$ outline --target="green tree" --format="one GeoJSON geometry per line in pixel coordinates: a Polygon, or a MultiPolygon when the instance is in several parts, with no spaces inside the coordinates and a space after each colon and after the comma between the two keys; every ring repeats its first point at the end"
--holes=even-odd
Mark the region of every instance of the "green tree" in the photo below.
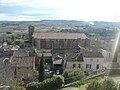
{"type": "Polygon", "coordinates": [[[99,81],[95,80],[93,81],[87,86],[87,90],[105,90],[100,88],[102,88],[102,87],[99,81]]]}
{"type": "Polygon", "coordinates": [[[40,61],[39,70],[39,82],[40,82],[44,81],[45,77],[45,62],[44,55],[43,53],[40,61]]]}
{"type": "Polygon", "coordinates": [[[108,78],[109,79],[105,80],[101,81],[101,82],[96,80],[92,82],[88,85],[86,89],[89,90],[117,90],[117,85],[113,80],[108,78]]]}
{"type": "Polygon", "coordinates": [[[49,78],[41,82],[34,82],[27,84],[26,89],[27,90],[58,90],[58,88],[59,88],[63,85],[64,81],[64,78],[61,76],[54,76],[51,78],[49,78]]]}
{"type": "MultiPolygon", "coordinates": [[[[9,90],[25,90],[25,88],[21,86],[16,86],[18,85],[14,86],[9,86],[11,87],[6,90],[9,90]]],[[[7,89],[3,89],[5,90],[7,89]]]]}
{"type": "Polygon", "coordinates": [[[103,90],[117,90],[117,85],[112,79],[108,78],[109,79],[105,80],[102,82],[103,90]]]}
{"type": "Polygon", "coordinates": [[[15,39],[14,35],[12,35],[11,38],[12,41],[16,40],[15,39]]]}
{"type": "Polygon", "coordinates": [[[65,80],[66,85],[68,83],[69,83],[79,80],[83,79],[85,75],[84,74],[84,73],[81,69],[77,68],[73,68],[75,69],[66,69],[63,74],[63,76],[65,80]]]}
{"type": "Polygon", "coordinates": [[[20,41],[16,40],[18,41],[15,41],[15,45],[20,45],[21,44],[20,41]]]}

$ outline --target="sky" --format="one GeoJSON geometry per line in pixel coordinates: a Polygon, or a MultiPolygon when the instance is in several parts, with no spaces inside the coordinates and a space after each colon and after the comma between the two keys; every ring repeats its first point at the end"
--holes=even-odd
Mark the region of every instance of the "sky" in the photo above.
{"type": "Polygon", "coordinates": [[[120,22],[120,0],[0,0],[0,21],[32,21],[49,20],[72,20],[89,21],[105,21],[116,22],[120,22]]]}

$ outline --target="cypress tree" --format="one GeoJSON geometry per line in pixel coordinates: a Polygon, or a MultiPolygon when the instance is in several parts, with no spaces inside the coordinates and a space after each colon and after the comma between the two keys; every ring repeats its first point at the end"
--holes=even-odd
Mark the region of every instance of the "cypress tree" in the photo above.
{"type": "Polygon", "coordinates": [[[42,56],[40,60],[39,69],[39,82],[40,82],[44,81],[45,77],[45,63],[44,54],[42,54],[42,56]]]}

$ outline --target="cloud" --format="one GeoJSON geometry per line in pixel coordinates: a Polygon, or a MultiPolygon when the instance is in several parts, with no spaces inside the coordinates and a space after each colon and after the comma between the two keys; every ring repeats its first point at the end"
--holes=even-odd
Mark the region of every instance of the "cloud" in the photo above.
{"type": "Polygon", "coordinates": [[[119,0],[0,0],[0,20],[34,20],[51,19],[57,19],[82,20],[90,21],[93,20],[110,21],[110,20],[117,21],[119,15],[120,17],[120,12],[118,12],[120,7],[119,4],[119,0]]]}
{"type": "Polygon", "coordinates": [[[52,19],[50,18],[54,19],[56,16],[54,15],[57,15],[53,12],[57,12],[57,9],[52,7],[52,6],[47,5],[47,6],[41,2],[37,3],[39,2],[37,1],[32,2],[32,0],[31,1],[25,0],[1,0],[0,3],[0,15],[3,15],[4,13],[4,16],[0,17],[0,20],[37,20],[48,19],[52,19]],[[50,7],[47,7],[48,6],[50,7]]]}

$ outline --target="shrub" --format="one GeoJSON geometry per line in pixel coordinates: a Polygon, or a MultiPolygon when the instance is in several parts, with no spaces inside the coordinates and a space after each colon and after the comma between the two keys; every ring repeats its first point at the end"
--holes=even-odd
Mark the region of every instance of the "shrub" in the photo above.
{"type": "Polygon", "coordinates": [[[65,80],[65,84],[67,84],[75,81],[80,80],[84,78],[84,72],[80,69],[66,69],[63,74],[63,76],[65,80]]]}
{"type": "Polygon", "coordinates": [[[77,82],[72,83],[68,86],[75,87],[80,87],[80,86],[94,81],[95,80],[101,80],[102,76],[95,76],[97,77],[88,78],[90,79],[81,80],[77,82]]]}
{"type": "Polygon", "coordinates": [[[101,87],[100,81],[99,83],[97,80],[92,81],[87,87],[87,90],[102,90],[101,87]]]}
{"type": "Polygon", "coordinates": [[[101,81],[94,81],[89,84],[86,89],[89,90],[117,90],[117,86],[115,82],[111,79],[107,78],[109,79],[99,82],[101,81]]]}
{"type": "Polygon", "coordinates": [[[13,84],[14,86],[18,86],[25,87],[26,85],[27,84],[23,81],[19,79],[15,79],[17,80],[14,80],[13,84]]]}
{"type": "Polygon", "coordinates": [[[61,87],[64,82],[64,81],[63,77],[57,77],[59,76],[55,77],[57,76],[44,80],[43,82],[34,82],[27,85],[26,90],[55,90],[61,87]]]}
{"type": "Polygon", "coordinates": [[[25,90],[25,88],[21,86],[12,86],[8,89],[6,90],[25,90]]]}
{"type": "Polygon", "coordinates": [[[106,90],[117,90],[117,85],[112,79],[108,78],[108,79],[101,82],[102,88],[106,90]]]}

